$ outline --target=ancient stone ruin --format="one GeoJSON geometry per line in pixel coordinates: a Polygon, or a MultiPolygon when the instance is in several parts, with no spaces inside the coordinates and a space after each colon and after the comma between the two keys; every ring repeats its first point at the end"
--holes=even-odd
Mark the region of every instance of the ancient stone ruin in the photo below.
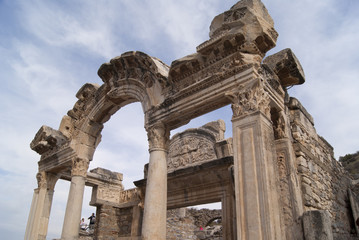
{"type": "Polygon", "coordinates": [[[158,59],[141,52],[128,52],[114,58],[100,67],[97,73],[104,82],[101,86],[87,83],[77,92],[78,101],[62,120],[58,130],[42,126],[31,143],[31,148],[41,155],[37,176],[38,186],[34,192],[25,235],[25,239],[46,239],[54,187],[58,179],[71,181],[61,239],[78,239],[84,188],[86,184],[93,189],[91,204],[97,208],[97,221],[94,232],[94,239],[144,240],[165,240],[167,231],[167,210],[183,208],[199,204],[221,202],[222,239],[254,240],[263,239],[281,240],[304,239],[357,239],[359,230],[354,221],[359,217],[359,209],[356,184],[333,156],[333,148],[315,131],[313,118],[296,98],[290,97],[287,92],[288,87],[304,83],[305,79],[301,65],[291,50],[285,49],[264,59],[266,52],[275,46],[278,35],[273,26],[273,21],[260,0],[242,0],[227,11],[215,17],[210,26],[209,39],[198,46],[195,53],[174,61],[169,67],[158,59]],[[122,183],[123,174],[103,169],[88,170],[106,121],[122,107],[134,102],[141,102],[145,119],[145,128],[148,134],[149,162],[145,167],[144,178],[135,182],[136,188],[124,189],[122,183]],[[224,139],[225,126],[222,120],[211,122],[197,129],[189,129],[170,138],[169,131],[185,124],[192,119],[227,105],[232,105],[232,138],[224,139]]]}

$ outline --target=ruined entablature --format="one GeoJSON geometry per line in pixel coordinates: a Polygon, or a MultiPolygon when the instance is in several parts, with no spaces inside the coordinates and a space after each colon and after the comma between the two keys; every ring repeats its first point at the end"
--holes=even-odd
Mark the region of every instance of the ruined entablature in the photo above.
{"type": "Polygon", "coordinates": [[[179,91],[189,86],[199,85],[201,81],[207,81],[211,78],[224,78],[239,72],[246,68],[250,65],[259,66],[266,52],[275,46],[276,39],[278,35],[273,26],[273,22],[262,2],[255,0],[241,1],[235,5],[229,10],[221,14],[214,18],[210,27],[210,39],[197,47],[197,53],[192,54],[172,62],[169,74],[168,83],[169,81],[171,89],[166,89],[166,93],[179,91]]]}
{"type": "Polygon", "coordinates": [[[285,88],[294,85],[303,84],[305,81],[305,77],[303,69],[299,61],[292,51],[292,50],[288,48],[265,58],[263,62],[263,66],[268,66],[278,77],[282,86],[285,88]]]}
{"type": "Polygon", "coordinates": [[[225,125],[223,120],[219,120],[214,122],[209,123],[199,128],[193,129],[188,129],[183,132],[177,134],[173,136],[170,142],[168,155],[167,162],[168,172],[171,172],[175,170],[188,167],[197,165],[206,162],[217,159],[218,158],[216,152],[215,146],[216,142],[224,140],[225,125]]]}
{"type": "Polygon", "coordinates": [[[39,154],[41,155],[47,152],[52,150],[56,150],[67,143],[68,141],[67,137],[63,135],[60,131],[55,130],[50,127],[44,125],[39,129],[34,138],[30,144],[31,149],[35,151],[39,154]]]}

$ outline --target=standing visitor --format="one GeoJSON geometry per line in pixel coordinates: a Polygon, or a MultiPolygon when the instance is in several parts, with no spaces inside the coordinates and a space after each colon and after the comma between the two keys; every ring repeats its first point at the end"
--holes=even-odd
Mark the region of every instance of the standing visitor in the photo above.
{"type": "Polygon", "coordinates": [[[92,215],[88,218],[90,221],[89,228],[92,229],[94,228],[94,223],[95,225],[96,218],[94,213],[92,213],[92,215]]]}

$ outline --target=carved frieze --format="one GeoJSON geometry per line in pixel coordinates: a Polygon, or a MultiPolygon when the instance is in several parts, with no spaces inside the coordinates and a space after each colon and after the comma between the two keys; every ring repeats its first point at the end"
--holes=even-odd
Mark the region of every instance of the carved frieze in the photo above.
{"type": "Polygon", "coordinates": [[[244,116],[257,111],[261,111],[264,114],[270,119],[270,99],[268,93],[264,89],[262,84],[257,83],[251,86],[239,85],[234,91],[226,93],[226,96],[232,101],[232,105],[233,117],[244,116]]]}
{"type": "Polygon", "coordinates": [[[120,189],[115,189],[108,187],[103,187],[99,186],[97,192],[97,198],[98,200],[102,200],[114,203],[119,203],[120,199],[120,189]]]}
{"type": "Polygon", "coordinates": [[[119,203],[124,203],[136,201],[140,200],[140,196],[139,191],[137,188],[132,188],[134,189],[130,189],[122,191],[119,194],[119,203]]]}
{"type": "Polygon", "coordinates": [[[89,166],[89,161],[90,160],[81,158],[75,157],[72,160],[72,166],[71,175],[74,176],[79,176],[86,177],[88,168],[89,166]]]}

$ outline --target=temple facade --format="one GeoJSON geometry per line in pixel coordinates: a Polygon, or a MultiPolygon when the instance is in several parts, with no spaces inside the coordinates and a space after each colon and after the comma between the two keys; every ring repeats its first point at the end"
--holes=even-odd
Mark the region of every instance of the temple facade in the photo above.
{"type": "Polygon", "coordinates": [[[313,119],[298,99],[288,95],[287,88],[304,83],[305,77],[299,61],[290,49],[285,49],[273,55],[265,57],[267,51],[274,47],[278,36],[272,19],[260,0],[241,0],[227,11],[215,17],[210,26],[209,39],[197,47],[195,53],[173,61],[170,67],[160,60],[141,52],[127,52],[100,66],[98,73],[103,82],[101,86],[89,83],[84,84],[75,96],[79,99],[63,118],[58,130],[42,125],[31,144],[31,148],[41,155],[37,174],[38,186],[34,192],[25,235],[25,239],[46,239],[47,230],[55,184],[59,178],[71,182],[61,238],[65,240],[78,239],[84,188],[86,184],[93,189],[91,204],[97,208],[97,220],[93,239],[146,240],[166,240],[167,210],[214,202],[221,202],[222,210],[223,239],[253,240],[264,239],[278,240],[307,239],[356,239],[359,228],[354,224],[359,215],[356,184],[334,158],[333,149],[328,142],[316,133],[313,119]],[[135,182],[136,188],[124,189],[122,183],[122,174],[100,168],[88,171],[92,158],[101,139],[101,132],[107,120],[121,108],[133,102],[141,102],[148,139],[149,161],[145,168],[144,178],[135,182]],[[186,124],[192,119],[227,105],[232,105],[232,138],[224,139],[225,124],[221,119],[196,129],[189,129],[170,138],[170,131],[186,124]]]}

